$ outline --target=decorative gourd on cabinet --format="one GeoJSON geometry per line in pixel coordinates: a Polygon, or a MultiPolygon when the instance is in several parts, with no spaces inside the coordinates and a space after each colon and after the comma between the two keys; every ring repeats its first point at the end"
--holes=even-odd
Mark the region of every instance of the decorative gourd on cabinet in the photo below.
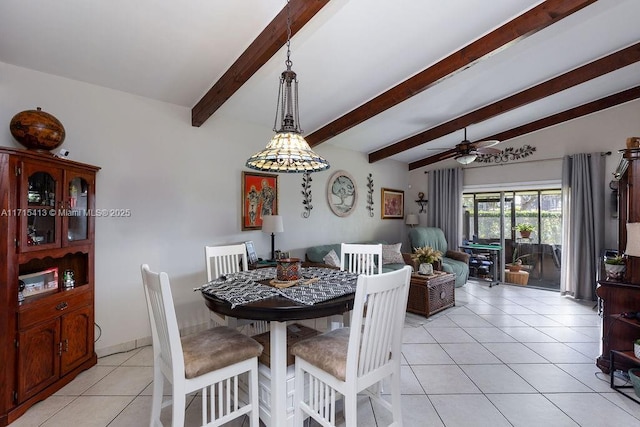
{"type": "Polygon", "coordinates": [[[55,157],[49,153],[0,147],[0,283],[5,284],[0,294],[0,370],[0,426],[5,426],[24,414],[29,407],[56,392],[83,371],[96,364],[97,359],[94,349],[94,235],[95,179],[98,167],[55,157]]]}

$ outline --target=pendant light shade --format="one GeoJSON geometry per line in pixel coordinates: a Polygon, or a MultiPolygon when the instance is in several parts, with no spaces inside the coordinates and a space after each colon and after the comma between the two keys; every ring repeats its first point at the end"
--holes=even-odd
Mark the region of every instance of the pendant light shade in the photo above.
{"type": "Polygon", "coordinates": [[[277,132],[268,144],[265,149],[251,156],[246,162],[246,166],[252,169],[274,172],[295,173],[315,172],[325,170],[329,168],[329,163],[323,158],[312,151],[308,144],[300,134],[295,132],[277,132]]]}
{"type": "Polygon", "coordinates": [[[262,171],[288,173],[303,173],[316,172],[328,169],[330,165],[326,160],[314,152],[302,136],[299,125],[298,84],[296,73],[291,70],[292,63],[290,59],[290,42],[291,34],[289,5],[287,1],[287,59],[285,63],[288,68],[281,74],[276,113],[274,124],[274,130],[275,134],[265,148],[249,158],[245,164],[249,168],[262,171]],[[280,122],[280,128],[276,127],[280,122]]]}

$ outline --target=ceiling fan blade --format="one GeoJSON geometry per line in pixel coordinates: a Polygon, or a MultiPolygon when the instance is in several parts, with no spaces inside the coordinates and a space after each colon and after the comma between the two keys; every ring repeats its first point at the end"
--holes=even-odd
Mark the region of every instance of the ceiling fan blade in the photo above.
{"type": "Polygon", "coordinates": [[[481,141],[473,142],[472,144],[475,149],[486,147],[491,147],[500,143],[502,141],[496,140],[482,140],[481,141]]]}
{"type": "Polygon", "coordinates": [[[491,147],[480,147],[475,150],[476,153],[481,154],[498,154],[502,152],[500,149],[491,147]]]}

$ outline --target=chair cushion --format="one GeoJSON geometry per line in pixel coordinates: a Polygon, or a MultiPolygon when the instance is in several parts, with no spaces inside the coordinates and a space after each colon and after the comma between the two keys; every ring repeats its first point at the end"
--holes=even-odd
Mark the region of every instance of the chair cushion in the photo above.
{"type": "Polygon", "coordinates": [[[181,338],[185,365],[185,375],[186,379],[194,378],[212,371],[217,370],[244,360],[259,356],[264,348],[258,342],[231,328],[220,326],[181,338]]]}
{"type": "Polygon", "coordinates": [[[404,260],[401,251],[401,247],[402,243],[399,243],[391,245],[382,245],[382,265],[389,264],[404,264],[404,260]]]}
{"type": "Polygon", "coordinates": [[[346,374],[346,364],[349,336],[349,328],[347,327],[330,331],[312,338],[305,339],[293,345],[290,350],[293,355],[300,358],[330,374],[340,380],[345,382],[346,374]]]}

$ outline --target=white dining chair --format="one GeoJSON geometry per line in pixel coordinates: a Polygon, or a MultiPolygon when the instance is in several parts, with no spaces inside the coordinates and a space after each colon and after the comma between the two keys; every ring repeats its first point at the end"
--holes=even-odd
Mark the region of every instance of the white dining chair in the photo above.
{"type": "Polygon", "coordinates": [[[151,326],[154,358],[153,368],[154,372],[152,405],[150,427],[163,426],[160,420],[161,408],[172,404],[172,427],[183,427],[186,405],[186,395],[195,391],[200,391],[202,398],[202,426],[219,426],[248,413],[251,427],[259,427],[258,380],[258,357],[264,348],[259,343],[235,330],[227,327],[217,327],[180,338],[176,315],[168,276],[163,272],[159,273],[151,272],[148,265],[142,264],[141,269],[143,282],[151,326]],[[248,402],[243,403],[240,398],[238,386],[240,379],[249,385],[248,402]],[[165,379],[172,385],[172,400],[163,405],[163,388],[165,379]],[[248,378],[241,377],[247,374],[248,378]]]}
{"type": "Polygon", "coordinates": [[[340,269],[360,274],[378,274],[382,273],[382,244],[354,244],[342,243],[341,248],[340,269]]]}
{"type": "Polygon", "coordinates": [[[361,391],[370,394],[392,413],[394,426],[402,426],[400,379],[402,333],[412,267],[406,266],[400,270],[374,275],[360,275],[358,279],[351,326],[331,331],[299,342],[292,346],[291,352],[295,357],[295,392],[294,403],[295,413],[294,426],[302,426],[304,419],[311,417],[323,426],[336,426],[336,401],[339,395],[343,396],[345,426],[357,426],[357,396],[361,391]],[[388,376],[390,380],[391,403],[381,398],[379,383],[388,376]]]}
{"type": "MultiPolygon", "coordinates": [[[[246,247],[244,243],[239,244],[218,246],[205,246],[205,257],[207,277],[207,281],[211,281],[227,274],[248,270],[248,265],[246,247]]],[[[262,321],[252,321],[244,319],[238,319],[220,314],[210,311],[210,322],[212,326],[217,325],[240,329],[246,334],[250,336],[263,333],[269,330],[269,323],[262,321]]]]}
{"type": "MultiPolygon", "coordinates": [[[[347,271],[359,274],[378,274],[382,273],[382,244],[355,244],[341,243],[340,270],[347,271]]],[[[349,326],[352,313],[350,310],[341,316],[333,316],[329,318],[329,329],[334,329],[345,326],[349,326]]]]}

